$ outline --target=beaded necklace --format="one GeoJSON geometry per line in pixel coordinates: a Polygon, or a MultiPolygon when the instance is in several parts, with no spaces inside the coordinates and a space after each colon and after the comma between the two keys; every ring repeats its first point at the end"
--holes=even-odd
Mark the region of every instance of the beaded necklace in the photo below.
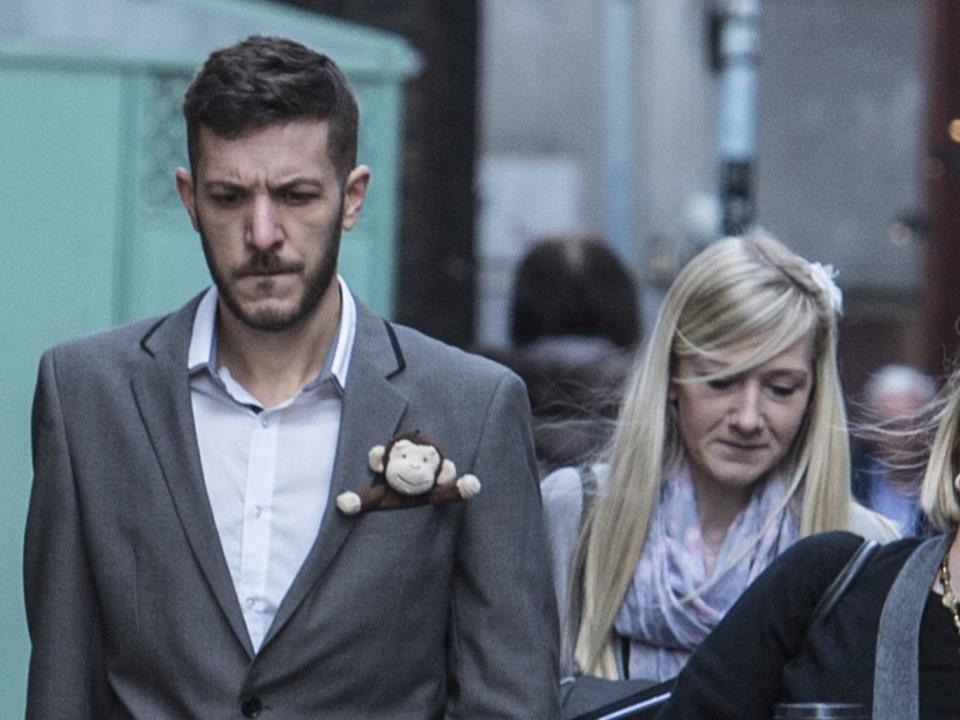
{"type": "Polygon", "coordinates": [[[941,561],[941,563],[938,575],[944,591],[941,601],[944,607],[948,609],[952,615],[953,623],[959,635],[960,633],[960,601],[952,588],[950,574],[948,565],[949,549],[941,561]]]}

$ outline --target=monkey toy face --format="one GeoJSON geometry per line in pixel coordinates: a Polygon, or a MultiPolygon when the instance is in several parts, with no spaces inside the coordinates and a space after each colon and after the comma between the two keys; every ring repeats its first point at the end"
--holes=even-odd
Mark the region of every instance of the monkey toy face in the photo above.
{"type": "Polygon", "coordinates": [[[435,446],[418,444],[404,439],[394,443],[390,450],[384,473],[387,483],[397,492],[407,495],[419,495],[429,492],[436,483],[441,462],[441,457],[435,446]]]}

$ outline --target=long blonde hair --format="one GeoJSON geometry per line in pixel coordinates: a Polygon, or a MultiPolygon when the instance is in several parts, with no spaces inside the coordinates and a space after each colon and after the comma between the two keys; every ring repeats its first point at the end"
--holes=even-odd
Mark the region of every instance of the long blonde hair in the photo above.
{"type": "Polygon", "coordinates": [[[934,528],[941,532],[953,532],[960,524],[960,491],[955,484],[960,467],[958,455],[958,424],[960,420],[960,365],[950,376],[937,400],[931,404],[931,424],[936,423],[929,457],[921,484],[920,497],[920,506],[934,528]]]}
{"type": "Polygon", "coordinates": [[[608,454],[609,470],[606,490],[591,507],[575,555],[567,638],[575,634],[574,657],[581,671],[612,678],[618,674],[610,643],[614,621],[638,562],[666,467],[682,457],[682,444],[667,404],[674,359],[682,355],[713,352],[755,338],[763,338],[750,358],[728,372],[739,373],[768,361],[804,337],[812,337],[814,384],[801,428],[777,470],[787,479],[789,499],[798,495],[800,534],[850,527],[849,453],[845,413],[836,365],[836,305],[824,269],[815,267],[770,237],[752,235],[720,240],[707,247],[685,266],[669,289],[640,362],[629,383],[608,454]]]}

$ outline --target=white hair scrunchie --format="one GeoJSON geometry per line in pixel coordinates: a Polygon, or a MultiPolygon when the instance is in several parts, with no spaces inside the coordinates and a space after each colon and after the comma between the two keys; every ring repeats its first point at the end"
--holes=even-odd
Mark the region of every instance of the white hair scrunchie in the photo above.
{"type": "Polygon", "coordinates": [[[835,280],[838,274],[837,270],[830,264],[824,264],[817,262],[809,262],[810,274],[814,282],[829,301],[833,309],[838,315],[842,314],[843,308],[843,297],[842,292],[835,280]]]}

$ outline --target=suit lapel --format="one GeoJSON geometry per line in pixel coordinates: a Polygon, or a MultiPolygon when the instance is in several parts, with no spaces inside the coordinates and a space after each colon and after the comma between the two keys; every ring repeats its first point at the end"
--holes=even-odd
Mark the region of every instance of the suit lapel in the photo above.
{"type": "Polygon", "coordinates": [[[133,377],[132,387],[141,415],[190,546],[218,604],[237,637],[251,658],[254,654],[223,551],[205,486],[194,425],[187,367],[187,352],[197,299],[154,327],[141,344],[152,357],[144,361],[142,371],[133,377]]]}
{"type": "Polygon", "coordinates": [[[264,641],[263,647],[281,630],[331,563],[355,523],[355,519],[344,516],[336,507],[336,496],[345,491],[366,488],[372,484],[374,477],[368,466],[368,454],[371,447],[384,444],[395,434],[408,403],[388,378],[403,369],[404,362],[398,345],[383,321],[358,303],[357,330],[344,395],[336,457],[332,473],[329,499],[317,539],[284,599],[264,641]]]}

